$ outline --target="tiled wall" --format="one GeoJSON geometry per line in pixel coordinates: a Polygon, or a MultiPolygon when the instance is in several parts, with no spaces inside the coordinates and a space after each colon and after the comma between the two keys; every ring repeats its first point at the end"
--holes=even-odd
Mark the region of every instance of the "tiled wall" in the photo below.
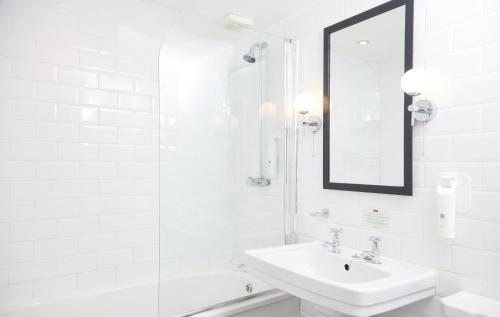
{"type": "MultiPolygon", "coordinates": [[[[414,129],[414,197],[406,197],[327,190],[322,190],[322,155],[312,156],[312,141],[319,150],[322,145],[321,136],[301,138],[299,163],[299,231],[303,239],[328,240],[327,228],[334,226],[344,227],[342,242],[347,246],[364,249],[369,249],[368,235],[379,235],[383,237],[382,254],[407,261],[436,268],[439,274],[439,295],[446,295],[462,289],[500,299],[500,163],[500,2],[495,0],[475,1],[435,1],[415,0],[415,64],[427,67],[435,81],[432,91],[427,94],[439,106],[439,114],[424,130],[418,127],[414,129]],[[473,203],[471,212],[459,216],[457,222],[457,237],[450,246],[437,239],[436,230],[433,187],[435,175],[441,171],[469,173],[473,181],[473,203]],[[378,207],[391,214],[388,230],[374,232],[362,223],[362,211],[378,207]],[[310,218],[309,213],[326,207],[332,211],[332,217],[327,221],[310,218]],[[424,146],[425,156],[421,154],[424,146]],[[425,143],[422,137],[425,131],[425,143]]],[[[318,103],[317,112],[321,114],[322,78],[322,28],[383,2],[367,0],[353,1],[337,1],[323,0],[319,6],[276,25],[274,31],[288,34],[301,42],[300,58],[301,91],[314,95],[318,103]]],[[[388,315],[395,316],[441,316],[438,300],[431,298],[388,315]]],[[[312,316],[334,316],[332,312],[320,313],[314,306],[304,303],[303,310],[312,316]]]]}
{"type": "Polygon", "coordinates": [[[0,289],[0,307],[81,293],[92,292],[148,282],[157,278],[157,153],[158,135],[157,58],[161,36],[165,30],[168,12],[138,1],[6,0],[0,2],[0,289]]]}

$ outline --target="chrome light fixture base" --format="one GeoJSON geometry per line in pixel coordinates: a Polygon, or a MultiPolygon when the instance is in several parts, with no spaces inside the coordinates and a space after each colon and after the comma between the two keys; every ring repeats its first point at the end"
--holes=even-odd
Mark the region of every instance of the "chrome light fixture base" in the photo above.
{"type": "Polygon", "coordinates": [[[409,106],[407,110],[411,112],[411,125],[414,126],[416,121],[423,122],[428,122],[432,120],[435,116],[437,112],[437,108],[431,101],[424,99],[417,101],[409,106]]]}
{"type": "Polygon", "coordinates": [[[322,126],[322,119],[318,116],[310,116],[306,118],[306,116],[308,113],[308,111],[302,111],[298,112],[303,116],[299,122],[299,126],[304,128],[304,132],[306,127],[308,127],[312,128],[311,131],[314,135],[315,134],[320,131],[320,130],[322,126]]]}

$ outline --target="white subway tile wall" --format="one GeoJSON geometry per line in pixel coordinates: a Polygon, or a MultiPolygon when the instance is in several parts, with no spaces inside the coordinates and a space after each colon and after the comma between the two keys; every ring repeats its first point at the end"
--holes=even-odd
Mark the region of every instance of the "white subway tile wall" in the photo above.
{"type": "MultiPolygon", "coordinates": [[[[299,164],[299,233],[303,240],[315,239],[324,240],[328,238],[327,230],[333,226],[344,227],[342,241],[346,246],[365,249],[369,247],[367,237],[373,234],[383,236],[381,254],[436,268],[439,276],[438,296],[447,295],[462,289],[500,299],[500,193],[500,72],[500,2],[495,0],[476,1],[428,0],[415,0],[415,64],[427,67],[436,82],[428,97],[435,101],[440,109],[437,117],[426,126],[425,142],[422,142],[422,128],[414,128],[414,197],[405,197],[326,190],[322,190],[322,156],[312,156],[312,142],[315,142],[316,154],[322,146],[322,135],[301,137],[299,164]],[[455,171],[468,173],[473,178],[473,200],[472,211],[457,218],[457,237],[452,244],[443,243],[437,236],[433,193],[434,177],[441,171],[455,171]],[[390,214],[390,222],[386,230],[378,231],[372,230],[361,221],[363,210],[381,208],[390,214]],[[327,207],[332,211],[332,217],[328,222],[310,217],[309,213],[327,207]],[[421,155],[423,143],[425,147],[425,155],[421,155]]],[[[319,5],[275,25],[273,30],[299,40],[301,44],[300,77],[303,92],[312,94],[318,102],[315,110],[320,116],[322,109],[322,28],[384,2],[380,0],[321,0],[319,5]]],[[[437,297],[384,315],[389,316],[442,316],[437,297]]],[[[304,302],[302,309],[305,316],[338,316],[333,312],[304,302]]]]}
{"type": "Polygon", "coordinates": [[[92,0],[88,1],[61,1],[7,0],[0,3],[0,179],[0,309],[11,305],[26,304],[43,299],[86,293],[151,282],[157,279],[158,210],[157,203],[158,131],[158,86],[157,57],[170,12],[141,1],[92,0]]]}

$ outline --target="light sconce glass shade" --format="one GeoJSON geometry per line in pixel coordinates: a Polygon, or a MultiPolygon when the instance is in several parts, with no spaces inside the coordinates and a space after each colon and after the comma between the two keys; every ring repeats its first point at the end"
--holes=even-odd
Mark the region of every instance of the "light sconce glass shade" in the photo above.
{"type": "Polygon", "coordinates": [[[224,126],[225,122],[225,118],[220,114],[214,114],[209,117],[209,124],[213,126],[217,126],[219,127],[224,126]]]}
{"type": "Polygon", "coordinates": [[[430,77],[428,73],[425,69],[418,68],[414,68],[407,71],[403,76],[401,80],[401,87],[403,91],[407,94],[411,96],[418,96],[423,92],[427,90],[430,84],[430,77]]]}
{"type": "Polygon", "coordinates": [[[306,114],[310,112],[313,107],[314,102],[313,97],[307,94],[300,94],[295,98],[294,107],[296,111],[302,114],[306,114]]]}
{"type": "MultiPolygon", "coordinates": [[[[401,85],[402,90],[409,96],[417,96],[427,91],[431,84],[431,78],[425,69],[415,68],[409,70],[402,76],[401,85]]],[[[413,126],[417,121],[425,123],[430,121],[435,116],[437,107],[429,100],[425,99],[420,99],[413,104],[409,105],[407,110],[411,112],[411,125],[413,126]]]]}
{"type": "Polygon", "coordinates": [[[273,117],[276,116],[277,112],[276,106],[272,103],[270,102],[266,102],[262,104],[261,108],[262,114],[269,117],[273,117]]]}

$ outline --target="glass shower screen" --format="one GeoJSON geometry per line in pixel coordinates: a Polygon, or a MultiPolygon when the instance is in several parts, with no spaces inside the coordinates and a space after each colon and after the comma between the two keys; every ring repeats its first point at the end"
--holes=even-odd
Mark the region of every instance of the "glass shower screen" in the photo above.
{"type": "Polygon", "coordinates": [[[160,95],[160,278],[160,317],[184,316],[251,295],[272,291],[271,287],[245,273],[243,252],[247,249],[285,244],[285,203],[287,59],[291,47],[288,41],[282,38],[258,34],[247,41],[228,43],[175,30],[164,38],[159,61],[160,95]]]}

